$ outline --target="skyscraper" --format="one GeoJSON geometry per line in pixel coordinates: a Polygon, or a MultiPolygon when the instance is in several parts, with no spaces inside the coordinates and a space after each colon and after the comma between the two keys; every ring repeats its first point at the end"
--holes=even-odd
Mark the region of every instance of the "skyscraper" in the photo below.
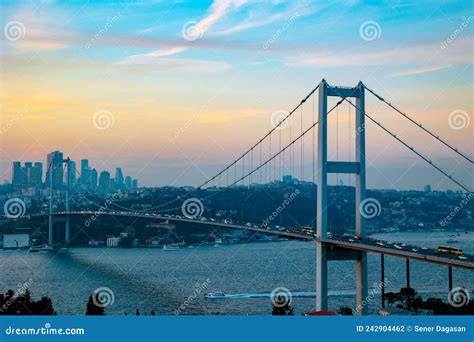
{"type": "Polygon", "coordinates": [[[138,189],[138,181],[137,179],[133,179],[132,184],[132,189],[136,189],[134,190],[138,189]]]}
{"type": "Polygon", "coordinates": [[[68,175],[67,176],[68,184],[70,188],[74,188],[76,184],[76,162],[73,161],[69,161],[68,175]]]}
{"type": "Polygon", "coordinates": [[[43,163],[39,162],[35,162],[33,167],[30,172],[29,180],[33,187],[37,188],[41,188],[42,184],[43,168],[43,163]]]}
{"type": "Polygon", "coordinates": [[[123,190],[124,188],[124,179],[122,169],[119,167],[117,167],[115,173],[115,189],[118,190],[123,190]]]}
{"type": "Polygon", "coordinates": [[[59,151],[55,151],[47,155],[47,163],[46,182],[46,186],[49,187],[50,183],[51,169],[52,171],[52,178],[53,188],[56,189],[62,188],[64,183],[63,181],[64,177],[63,166],[63,153],[59,151]]]}
{"type": "Polygon", "coordinates": [[[95,191],[97,188],[98,174],[96,169],[94,167],[89,173],[89,183],[90,189],[95,191]]]}
{"type": "Polygon", "coordinates": [[[132,188],[132,180],[130,176],[126,176],[125,179],[125,188],[128,190],[132,188]]]}
{"type": "Polygon", "coordinates": [[[89,161],[86,159],[82,159],[81,162],[81,179],[80,177],[81,183],[81,187],[88,189],[90,188],[90,174],[89,161]]]}
{"type": "Polygon", "coordinates": [[[100,174],[99,179],[99,192],[103,194],[106,194],[110,192],[110,173],[106,171],[102,171],[100,174]]]}
{"type": "Polygon", "coordinates": [[[21,162],[17,161],[15,161],[13,162],[12,173],[12,184],[14,189],[17,190],[21,190],[22,186],[22,172],[21,162]]]}

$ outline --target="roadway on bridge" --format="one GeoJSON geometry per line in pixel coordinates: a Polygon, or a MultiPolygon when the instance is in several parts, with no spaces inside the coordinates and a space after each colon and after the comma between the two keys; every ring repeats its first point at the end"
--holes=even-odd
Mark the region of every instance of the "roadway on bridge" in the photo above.
{"type": "MultiPolygon", "coordinates": [[[[461,256],[439,253],[434,249],[424,247],[410,246],[403,243],[396,243],[368,238],[360,239],[355,236],[348,234],[329,234],[327,239],[322,242],[328,245],[353,250],[383,254],[449,266],[467,269],[474,270],[474,255],[469,255],[465,254],[461,256]]],[[[115,212],[95,211],[78,211],[74,212],[59,212],[52,214],[55,216],[78,215],[113,216],[119,216],[143,218],[166,220],[174,222],[181,222],[207,225],[221,228],[245,230],[287,238],[305,240],[317,240],[313,234],[304,234],[292,232],[287,228],[275,226],[265,228],[247,223],[244,225],[225,220],[220,221],[203,217],[194,219],[186,218],[176,215],[162,215],[154,213],[115,212]]],[[[37,214],[30,217],[43,217],[48,216],[48,214],[37,214]]]]}

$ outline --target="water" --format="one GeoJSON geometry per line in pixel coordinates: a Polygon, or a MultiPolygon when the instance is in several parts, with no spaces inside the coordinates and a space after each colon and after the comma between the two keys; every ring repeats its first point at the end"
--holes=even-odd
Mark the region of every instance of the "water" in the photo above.
{"type": "MultiPolygon", "coordinates": [[[[253,315],[267,315],[271,313],[270,293],[277,287],[287,287],[293,294],[292,305],[297,315],[314,309],[315,297],[315,246],[313,242],[287,241],[220,246],[216,247],[183,248],[178,251],[167,252],[160,249],[142,248],[121,249],[117,248],[71,248],[64,253],[54,254],[40,254],[23,251],[0,251],[0,284],[3,290],[10,288],[15,289],[27,282],[34,298],[45,295],[51,297],[58,315],[80,315],[85,313],[87,300],[93,290],[102,287],[110,288],[114,295],[114,303],[106,308],[106,313],[115,315],[134,314],[137,308],[142,313],[170,314],[253,315]],[[205,299],[203,293],[221,291],[232,297],[223,299],[205,299]]],[[[355,307],[354,261],[340,261],[329,263],[329,309],[336,310],[341,306],[355,307]]],[[[432,295],[447,300],[447,268],[440,265],[411,261],[411,284],[425,299],[432,295]]],[[[447,234],[437,233],[383,234],[386,240],[431,247],[446,244],[447,234]]],[[[386,256],[386,269],[387,291],[397,291],[405,285],[405,259],[386,256]]],[[[470,290],[474,289],[474,274],[470,270],[453,269],[454,286],[464,286],[470,290]]],[[[380,281],[380,255],[369,254],[369,286],[375,289],[380,281]]],[[[455,237],[466,252],[474,253],[474,233],[455,237]]],[[[373,302],[369,307],[371,313],[377,313],[381,296],[375,291],[373,302]]]]}

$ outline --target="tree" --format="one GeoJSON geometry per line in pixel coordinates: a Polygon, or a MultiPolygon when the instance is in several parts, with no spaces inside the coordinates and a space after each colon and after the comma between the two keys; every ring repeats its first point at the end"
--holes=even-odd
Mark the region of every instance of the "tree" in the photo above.
{"type": "Polygon", "coordinates": [[[19,292],[15,293],[12,289],[8,289],[5,294],[0,294],[0,315],[55,315],[56,313],[53,307],[52,300],[48,297],[44,296],[40,299],[36,301],[32,300],[30,291],[27,289],[23,292],[19,292]]]}
{"type": "Polygon", "coordinates": [[[343,306],[339,308],[339,314],[342,315],[353,315],[353,312],[351,308],[349,307],[347,307],[343,306]]]}
{"type": "Polygon", "coordinates": [[[89,297],[89,298],[86,309],[86,315],[105,315],[105,311],[103,306],[98,305],[95,303],[100,303],[100,301],[98,297],[98,294],[94,294],[90,296],[89,297]],[[95,298],[92,297],[95,296],[95,298]]]}

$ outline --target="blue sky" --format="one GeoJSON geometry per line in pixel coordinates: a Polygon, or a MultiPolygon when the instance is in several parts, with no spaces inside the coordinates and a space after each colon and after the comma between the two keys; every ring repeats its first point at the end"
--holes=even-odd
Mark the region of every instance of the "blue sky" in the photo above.
{"type": "MultiPolygon", "coordinates": [[[[149,185],[174,183],[193,184],[225,164],[268,130],[271,113],[292,107],[324,77],[332,84],[353,85],[362,80],[460,148],[472,153],[473,133],[471,125],[455,131],[448,124],[449,114],[459,109],[472,117],[472,46],[474,15],[472,1],[251,1],[1,1],[1,22],[4,33],[1,40],[3,121],[10,122],[27,103],[27,113],[2,136],[1,171],[5,180],[9,178],[11,161],[44,159],[47,152],[60,148],[77,160],[86,156],[96,161],[98,169],[114,169],[117,163],[149,185]],[[91,124],[92,114],[105,109],[114,115],[114,128],[99,133],[91,124]],[[173,140],[174,133],[191,121],[190,129],[177,141],[173,140]],[[176,169],[189,169],[189,173],[176,180],[176,169]],[[12,27],[19,29],[20,39],[7,30],[12,27]],[[72,124],[78,135],[73,137],[65,133],[71,129],[72,124]],[[220,148],[207,150],[209,145],[220,148]]],[[[425,171],[423,164],[413,166],[409,154],[394,147],[383,151],[389,143],[380,132],[368,137],[374,142],[374,187],[423,187],[409,177],[384,179],[376,170],[403,170],[409,164],[417,176],[425,171]]],[[[369,101],[369,105],[394,128],[403,127],[402,132],[445,165],[450,167],[454,159],[441,148],[435,148],[401,125],[395,115],[369,101]]],[[[470,175],[462,163],[454,170],[467,180],[470,175]]],[[[438,184],[440,180],[434,175],[428,181],[438,184]]],[[[440,188],[450,187],[442,181],[440,188]]]]}

